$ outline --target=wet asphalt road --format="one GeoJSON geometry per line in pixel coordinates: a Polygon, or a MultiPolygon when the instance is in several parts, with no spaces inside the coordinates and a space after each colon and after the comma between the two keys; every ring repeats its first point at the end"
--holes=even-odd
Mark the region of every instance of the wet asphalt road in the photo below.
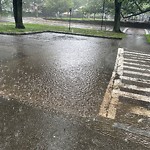
{"type": "Polygon", "coordinates": [[[96,38],[91,38],[56,34],[46,33],[41,34],[21,36],[8,36],[2,35],[0,41],[1,45],[0,50],[1,63],[0,67],[1,71],[0,74],[1,84],[0,88],[1,92],[4,96],[12,97],[21,101],[25,103],[30,103],[30,105],[36,106],[41,108],[48,109],[54,108],[61,111],[77,115],[84,116],[96,116],[98,113],[100,104],[103,98],[104,93],[110,78],[114,66],[117,47],[119,41],[115,40],[111,40],[96,38]]]}
{"type": "Polygon", "coordinates": [[[49,112],[45,112],[41,109],[37,109],[37,108],[22,104],[17,102],[17,100],[12,100],[8,101],[7,99],[1,99],[0,112],[1,113],[0,118],[0,149],[3,150],[102,150],[128,150],[126,149],[135,150],[149,150],[141,145],[130,141],[130,138],[136,139],[138,137],[134,136],[132,138],[132,134],[124,134],[120,136],[121,134],[117,132],[117,130],[110,128],[111,120],[95,119],[79,117],[72,115],[67,115],[61,112],[57,112],[51,109],[49,112]]]}
{"type": "Polygon", "coordinates": [[[119,46],[126,49],[130,49],[130,51],[134,51],[139,52],[137,51],[145,53],[150,53],[150,46],[147,42],[145,36],[142,36],[145,34],[144,29],[129,28],[126,33],[127,34],[127,38],[123,39],[120,43],[119,46]]]}
{"type": "MultiPolygon", "coordinates": [[[[117,49],[118,41],[112,40],[82,37],[47,33],[42,34],[19,36],[11,36],[1,35],[0,42],[0,94],[4,99],[1,98],[0,120],[1,132],[1,141],[0,145],[1,149],[24,149],[22,150],[31,149],[84,149],[87,147],[86,142],[89,143],[88,140],[92,142],[90,138],[91,134],[83,136],[86,132],[86,128],[84,132],[85,123],[80,126],[80,119],[76,122],[74,116],[71,120],[65,117],[71,114],[80,117],[96,117],[106,88],[109,81],[115,60],[117,49]],[[51,112],[53,109],[56,111],[52,116],[51,112]],[[65,113],[67,115],[61,116],[60,112],[65,113]],[[84,137],[79,140],[79,135],[84,137]],[[44,111],[49,111],[45,115],[44,111]],[[65,136],[64,130],[67,132],[65,136]]],[[[89,144],[89,148],[91,149],[93,145],[89,144]]]]}
{"type": "MultiPolygon", "coordinates": [[[[102,149],[109,150],[136,150],[146,150],[145,143],[137,144],[140,139],[125,132],[119,131],[112,127],[114,121],[98,117],[99,108],[108,83],[110,79],[114,66],[118,46],[120,45],[120,41],[96,38],[92,38],[59,34],[45,33],[43,34],[16,36],[1,35],[0,42],[0,93],[1,97],[0,106],[0,149],[5,150],[86,150],[98,150],[102,149]]],[[[125,47],[126,40],[124,40],[123,42],[125,47]]]]}

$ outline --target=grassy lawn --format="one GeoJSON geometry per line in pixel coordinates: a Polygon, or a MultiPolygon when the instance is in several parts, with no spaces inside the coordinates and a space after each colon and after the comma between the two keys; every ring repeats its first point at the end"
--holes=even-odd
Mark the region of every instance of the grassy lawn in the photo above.
{"type": "Polygon", "coordinates": [[[70,32],[68,28],[69,27],[59,26],[53,26],[37,24],[25,24],[26,29],[15,29],[15,25],[12,23],[0,23],[0,33],[15,34],[20,34],[28,32],[32,33],[33,32],[40,32],[47,31],[56,32],[60,32],[72,34],[76,34],[88,36],[104,37],[113,38],[124,38],[125,36],[125,34],[121,33],[117,33],[109,31],[104,31],[92,29],[87,29],[75,28],[71,28],[70,32]]]}
{"type": "Polygon", "coordinates": [[[145,35],[147,39],[148,43],[150,43],[150,33],[149,35],[145,35]]]}

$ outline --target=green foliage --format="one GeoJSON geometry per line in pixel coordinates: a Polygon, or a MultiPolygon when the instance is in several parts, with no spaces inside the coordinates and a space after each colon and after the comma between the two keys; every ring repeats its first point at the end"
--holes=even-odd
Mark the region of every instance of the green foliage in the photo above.
{"type": "Polygon", "coordinates": [[[72,0],[74,10],[75,9],[77,9],[81,7],[86,5],[88,2],[88,0],[72,0]]]}
{"type": "Polygon", "coordinates": [[[60,13],[60,14],[64,12],[68,12],[70,7],[71,9],[73,6],[72,0],[56,0],[58,1],[50,0],[46,0],[45,7],[46,9],[53,13],[60,13]]]}
{"type": "Polygon", "coordinates": [[[1,5],[3,12],[10,11],[11,11],[12,7],[13,7],[12,4],[12,0],[1,0],[1,5]]]}
{"type": "MultiPolygon", "coordinates": [[[[23,3],[23,10],[26,12],[36,12],[35,7],[37,7],[40,12],[44,9],[43,8],[50,14],[55,14],[59,12],[60,14],[64,12],[68,12],[69,8],[78,9],[81,7],[84,8],[80,11],[90,13],[90,14],[94,13],[98,13],[102,12],[102,9],[104,0],[24,0],[23,3]]],[[[149,0],[118,0],[118,2],[122,2],[122,12],[124,15],[133,14],[140,11],[140,9],[143,10],[147,10],[145,9],[150,8],[149,0]]],[[[114,14],[114,0],[105,0],[105,13],[110,14],[114,14]]],[[[12,0],[0,0],[1,2],[3,12],[4,11],[11,11],[12,9],[12,0]]]]}
{"type": "Polygon", "coordinates": [[[113,9],[114,11],[114,2],[110,0],[90,0],[85,7],[85,12],[90,14],[94,13],[95,14],[99,13],[103,13],[103,7],[104,5],[104,9],[106,14],[114,12],[113,9]]]}
{"type": "MultiPolygon", "coordinates": [[[[150,8],[149,0],[117,0],[118,4],[120,1],[122,4],[122,13],[123,15],[134,14],[143,10],[145,10],[149,8],[150,8]]],[[[91,0],[88,3],[87,7],[86,5],[86,12],[87,12],[91,14],[92,13],[98,13],[102,12],[103,2],[105,1],[105,13],[108,14],[114,14],[115,9],[114,8],[114,4],[115,0],[91,0]]]]}
{"type": "Polygon", "coordinates": [[[91,14],[94,13],[94,14],[102,12],[103,1],[101,0],[90,0],[87,6],[86,7],[86,12],[91,14]]]}
{"type": "Polygon", "coordinates": [[[124,0],[122,6],[122,13],[125,15],[132,14],[136,14],[137,12],[141,12],[149,8],[150,8],[149,0],[124,0]]]}
{"type": "Polygon", "coordinates": [[[148,42],[149,44],[150,42],[150,33],[149,35],[145,35],[148,42]]]}

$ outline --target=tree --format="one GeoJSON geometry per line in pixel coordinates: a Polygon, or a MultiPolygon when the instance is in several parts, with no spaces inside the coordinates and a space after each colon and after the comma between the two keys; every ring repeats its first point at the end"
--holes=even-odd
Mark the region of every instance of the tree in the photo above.
{"type": "Polygon", "coordinates": [[[4,13],[11,12],[12,8],[12,0],[0,0],[0,14],[2,15],[4,13]]]}
{"type": "Polygon", "coordinates": [[[77,9],[84,6],[88,3],[88,0],[72,0],[73,4],[73,8],[76,9],[77,9]]]}
{"type": "Polygon", "coordinates": [[[86,12],[90,14],[94,14],[94,21],[95,19],[95,15],[98,13],[103,13],[102,9],[103,5],[103,4],[102,0],[90,0],[90,1],[86,7],[84,8],[86,8],[86,12]]]}
{"type": "Polygon", "coordinates": [[[122,17],[125,18],[130,18],[130,17],[139,15],[150,11],[150,9],[149,0],[134,0],[130,1],[126,4],[128,5],[123,5],[123,8],[122,8],[124,12],[124,15],[122,12],[122,17]]]}
{"type": "Polygon", "coordinates": [[[121,32],[120,28],[120,24],[121,12],[122,1],[118,0],[115,0],[115,11],[114,24],[113,31],[116,32],[121,32]]]}
{"type": "Polygon", "coordinates": [[[120,24],[121,14],[123,18],[130,18],[130,17],[139,15],[143,13],[145,13],[149,11],[150,11],[149,0],[116,0],[114,1],[115,5],[115,11],[114,26],[113,31],[116,32],[121,32],[120,29],[120,24]],[[121,12],[126,12],[126,16],[123,16],[125,15],[121,12]]]}
{"type": "Polygon", "coordinates": [[[45,7],[48,12],[49,10],[49,14],[50,12],[52,16],[52,14],[55,15],[56,13],[60,14],[64,12],[66,12],[70,10],[68,9],[73,7],[73,5],[72,0],[56,0],[58,1],[50,0],[46,0],[46,4],[45,7]]]}
{"type": "Polygon", "coordinates": [[[20,29],[24,29],[25,28],[23,24],[22,15],[22,0],[13,0],[13,4],[14,16],[16,27],[16,28],[20,29]]]}
{"type": "Polygon", "coordinates": [[[0,0],[0,16],[2,13],[2,0],[0,0]]]}
{"type": "Polygon", "coordinates": [[[35,14],[36,17],[38,17],[39,13],[43,12],[42,11],[43,5],[44,7],[45,0],[27,0],[23,2],[23,12],[27,13],[31,13],[35,14]]]}

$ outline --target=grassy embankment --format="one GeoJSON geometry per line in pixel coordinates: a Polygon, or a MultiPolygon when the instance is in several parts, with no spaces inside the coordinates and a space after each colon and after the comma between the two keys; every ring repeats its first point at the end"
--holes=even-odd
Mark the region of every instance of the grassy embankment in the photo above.
{"type": "Polygon", "coordinates": [[[148,42],[149,44],[150,42],[150,34],[146,35],[145,35],[148,42]]]}
{"type": "Polygon", "coordinates": [[[104,31],[92,29],[87,29],[75,28],[71,28],[70,32],[68,28],[69,27],[61,26],[53,26],[37,24],[25,24],[26,29],[15,29],[14,24],[12,23],[0,23],[0,33],[9,34],[18,34],[39,32],[46,32],[44,31],[51,32],[56,32],[72,34],[82,35],[89,36],[99,37],[114,38],[124,38],[125,36],[125,34],[121,33],[117,33],[109,31],[104,31]]]}

